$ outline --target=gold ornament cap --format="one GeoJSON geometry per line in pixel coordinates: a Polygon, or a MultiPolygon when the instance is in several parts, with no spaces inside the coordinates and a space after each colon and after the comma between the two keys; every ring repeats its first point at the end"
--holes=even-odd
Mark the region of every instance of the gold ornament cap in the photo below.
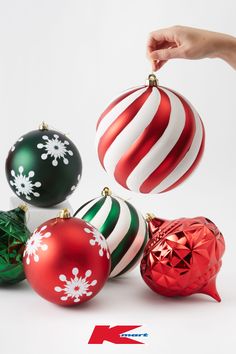
{"type": "Polygon", "coordinates": [[[104,187],[101,194],[103,194],[101,195],[106,197],[107,196],[111,196],[112,195],[112,191],[108,188],[110,187],[104,187]]]}
{"type": "Polygon", "coordinates": [[[147,213],[145,218],[147,222],[148,222],[156,218],[156,216],[152,213],[147,213]]]}
{"type": "Polygon", "coordinates": [[[48,124],[43,121],[39,126],[39,130],[43,131],[44,130],[48,130],[49,129],[48,124]]]}
{"type": "Polygon", "coordinates": [[[153,74],[151,74],[148,76],[147,85],[150,87],[157,87],[159,84],[158,80],[155,74],[151,73],[153,74]]]}
{"type": "Polygon", "coordinates": [[[71,216],[70,212],[68,208],[65,208],[61,210],[59,214],[59,218],[66,219],[71,218],[71,216]]]}
{"type": "Polygon", "coordinates": [[[27,204],[25,203],[21,204],[17,207],[20,208],[22,210],[26,213],[28,210],[29,209],[27,204]]]}

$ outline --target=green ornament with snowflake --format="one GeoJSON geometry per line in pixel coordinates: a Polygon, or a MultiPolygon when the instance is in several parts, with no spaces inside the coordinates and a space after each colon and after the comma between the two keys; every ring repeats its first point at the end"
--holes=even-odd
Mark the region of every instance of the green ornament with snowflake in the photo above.
{"type": "Polygon", "coordinates": [[[42,123],[39,128],[24,135],[13,145],[9,152],[6,162],[6,174],[8,182],[12,190],[19,198],[28,203],[38,207],[50,207],[62,202],[71,195],[76,188],[81,177],[82,169],[82,161],[78,150],[74,143],[65,135],[57,131],[49,129],[45,123],[42,123]]]}
{"type": "Polygon", "coordinates": [[[17,208],[9,211],[0,211],[0,285],[8,285],[15,284],[25,279],[25,275],[23,267],[23,255],[25,247],[27,241],[30,236],[30,232],[25,225],[26,221],[26,217],[27,205],[22,205],[17,208]]]}

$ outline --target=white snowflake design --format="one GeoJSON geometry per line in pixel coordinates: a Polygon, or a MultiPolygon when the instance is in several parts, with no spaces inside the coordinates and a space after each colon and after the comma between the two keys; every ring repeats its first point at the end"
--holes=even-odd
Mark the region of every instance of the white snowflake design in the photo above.
{"type": "MultiPolygon", "coordinates": [[[[19,138],[17,142],[19,142],[23,141],[24,138],[22,137],[20,138],[19,138]]],[[[15,149],[15,145],[13,145],[11,149],[11,151],[12,153],[15,149]]]]}
{"type": "Polygon", "coordinates": [[[38,182],[34,182],[31,180],[35,175],[35,171],[31,171],[27,174],[29,175],[24,175],[24,168],[25,167],[21,166],[18,169],[18,173],[17,173],[13,170],[11,170],[11,176],[15,179],[10,181],[11,186],[15,189],[16,194],[20,197],[22,194],[27,200],[31,200],[31,196],[33,195],[35,197],[39,197],[40,195],[39,193],[34,191],[34,188],[38,188],[41,187],[41,182],[37,181],[38,182]]]}
{"type": "Polygon", "coordinates": [[[71,191],[74,191],[76,188],[80,180],[81,177],[80,173],[77,178],[77,184],[72,186],[71,189],[71,191]]]}
{"type": "Polygon", "coordinates": [[[71,298],[76,303],[80,302],[80,298],[84,295],[88,297],[89,297],[94,293],[91,291],[89,291],[91,286],[95,286],[97,284],[97,280],[92,280],[92,282],[89,282],[87,278],[91,276],[92,272],[91,270],[87,270],[84,279],[82,276],[78,277],[79,271],[80,270],[76,267],[72,269],[72,275],[74,275],[74,278],[69,279],[68,281],[66,275],[62,274],[59,275],[59,280],[65,283],[63,287],[57,286],[53,289],[57,292],[64,292],[64,295],[60,298],[62,301],[66,301],[71,298]]]}
{"type": "MultiPolygon", "coordinates": [[[[106,253],[108,260],[110,257],[110,255],[108,250],[107,243],[105,238],[98,230],[89,228],[84,228],[84,231],[89,234],[93,234],[93,238],[89,241],[92,246],[95,246],[96,244],[100,247],[99,251],[99,255],[102,256],[106,253]]],[[[86,224],[91,227],[92,226],[87,223],[86,224]]]]}
{"type": "Polygon", "coordinates": [[[30,257],[32,256],[35,262],[39,262],[39,258],[38,253],[37,255],[38,250],[46,251],[48,249],[48,245],[44,243],[43,244],[43,239],[48,238],[51,236],[51,232],[46,232],[44,231],[48,228],[47,227],[46,225],[40,228],[40,230],[36,229],[28,241],[27,241],[25,249],[23,254],[24,258],[27,255],[26,262],[29,266],[30,262],[30,257]]]}
{"type": "Polygon", "coordinates": [[[44,152],[41,156],[42,160],[46,160],[49,156],[53,158],[52,163],[53,167],[58,165],[58,160],[62,159],[64,164],[67,165],[69,164],[69,160],[66,157],[66,155],[74,156],[72,151],[67,149],[67,147],[71,144],[66,140],[63,141],[59,140],[59,136],[57,134],[53,134],[53,138],[50,139],[47,135],[43,135],[42,138],[44,140],[44,144],[42,143],[37,144],[37,148],[40,149],[45,149],[45,154],[44,152]]]}

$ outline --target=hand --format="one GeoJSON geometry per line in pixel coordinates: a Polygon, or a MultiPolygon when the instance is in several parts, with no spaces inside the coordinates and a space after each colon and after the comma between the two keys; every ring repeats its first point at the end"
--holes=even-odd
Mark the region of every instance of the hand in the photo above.
{"type": "Polygon", "coordinates": [[[225,34],[194,28],[181,26],[172,27],[155,31],[150,34],[147,45],[147,55],[151,62],[153,71],[159,70],[169,59],[178,58],[191,59],[214,58],[218,57],[228,62],[233,67],[236,69],[236,38],[225,34]]]}

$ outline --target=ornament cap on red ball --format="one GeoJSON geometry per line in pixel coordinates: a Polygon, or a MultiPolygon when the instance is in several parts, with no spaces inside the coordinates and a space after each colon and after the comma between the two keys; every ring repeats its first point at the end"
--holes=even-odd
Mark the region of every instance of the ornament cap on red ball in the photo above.
{"type": "Polygon", "coordinates": [[[24,254],[24,268],[27,279],[34,290],[45,299],[53,303],[60,305],[69,306],[76,305],[91,299],[102,289],[108,277],[110,270],[110,254],[105,239],[93,226],[82,220],[71,216],[68,209],[63,209],[57,218],[46,221],[36,229],[31,237],[27,242],[24,254]]]}
{"type": "Polygon", "coordinates": [[[148,76],[148,81],[147,79],[146,85],[150,87],[157,87],[159,83],[159,82],[155,74],[153,73],[148,76]]]}
{"type": "MultiPolygon", "coordinates": [[[[155,215],[151,213],[147,213],[146,216],[146,220],[148,224],[149,237],[152,238],[155,234],[156,238],[157,236],[156,232],[159,231],[161,226],[166,220],[155,217],[155,215]]],[[[160,236],[160,233],[158,233],[158,236],[160,236]]]]}
{"type": "Polygon", "coordinates": [[[225,248],[224,238],[215,224],[208,219],[203,217],[189,218],[182,218],[171,221],[157,218],[152,214],[147,214],[147,219],[150,239],[145,249],[143,258],[141,262],[141,273],[144,280],[149,287],[155,292],[165,296],[187,296],[196,293],[200,293],[208,295],[220,303],[221,299],[216,288],[216,277],[221,267],[222,261],[221,261],[225,248]]]}

